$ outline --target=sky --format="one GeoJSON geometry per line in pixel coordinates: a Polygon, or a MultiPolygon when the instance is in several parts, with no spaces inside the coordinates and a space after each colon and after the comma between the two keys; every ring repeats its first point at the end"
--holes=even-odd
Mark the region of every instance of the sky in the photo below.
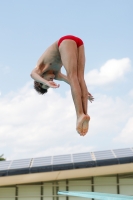
{"type": "MultiPolygon", "coordinates": [[[[112,149],[131,148],[133,139],[133,46],[133,28],[132,24],[133,16],[133,0],[83,0],[85,1],[78,0],[74,1],[68,0],[6,0],[0,2],[0,156],[2,153],[7,160],[16,159],[41,157],[45,156],[97,151],[112,149]],[[33,88],[33,81],[29,75],[36,65],[37,61],[42,54],[50,45],[61,37],[68,34],[71,34],[79,37],[84,41],[86,58],[85,73],[85,78],[88,90],[95,98],[94,102],[88,104],[88,113],[91,117],[88,134],[82,138],[76,131],[76,115],[74,106],[71,95],[70,86],[60,81],[60,88],[56,89],[50,89],[46,95],[38,95],[33,88]]],[[[65,73],[64,68],[61,73],[65,73]]]]}

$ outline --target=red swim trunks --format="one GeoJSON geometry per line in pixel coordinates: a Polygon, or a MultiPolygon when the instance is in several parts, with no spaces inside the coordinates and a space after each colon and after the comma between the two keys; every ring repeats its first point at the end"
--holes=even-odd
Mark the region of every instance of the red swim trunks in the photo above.
{"type": "Polygon", "coordinates": [[[82,45],[83,45],[83,41],[79,38],[75,36],[69,35],[65,36],[64,36],[59,39],[58,43],[58,47],[59,47],[62,41],[68,39],[72,40],[76,42],[77,46],[78,47],[82,45]]]}

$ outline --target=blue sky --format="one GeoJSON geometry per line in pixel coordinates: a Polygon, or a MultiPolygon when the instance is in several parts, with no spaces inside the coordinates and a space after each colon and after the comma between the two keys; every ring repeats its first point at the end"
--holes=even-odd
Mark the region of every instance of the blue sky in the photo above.
{"type": "Polygon", "coordinates": [[[112,0],[108,1],[102,0],[86,0],[82,1],[60,0],[27,0],[6,0],[0,2],[0,94],[0,116],[1,120],[0,125],[0,137],[1,143],[0,153],[4,153],[8,159],[31,157],[75,152],[84,151],[92,151],[106,149],[132,147],[133,131],[132,125],[133,123],[133,83],[132,79],[133,75],[133,67],[132,63],[133,59],[133,28],[132,24],[133,14],[133,0],[112,0]],[[61,88],[54,90],[52,88],[47,96],[38,96],[33,90],[32,81],[30,74],[40,56],[47,47],[62,36],[68,34],[72,34],[82,38],[85,44],[86,58],[86,63],[85,76],[88,88],[95,98],[95,102],[89,105],[88,111],[91,116],[90,129],[88,135],[83,138],[79,137],[75,130],[75,125],[76,117],[69,86],[61,82],[61,88]]]}

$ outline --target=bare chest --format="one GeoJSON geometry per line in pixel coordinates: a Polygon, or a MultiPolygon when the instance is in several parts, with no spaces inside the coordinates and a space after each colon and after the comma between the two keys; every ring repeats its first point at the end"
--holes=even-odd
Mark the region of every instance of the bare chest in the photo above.
{"type": "Polygon", "coordinates": [[[49,49],[45,52],[44,59],[44,64],[47,65],[48,69],[51,69],[57,71],[62,67],[62,63],[60,54],[58,50],[56,49],[51,49],[53,50],[49,49]]]}

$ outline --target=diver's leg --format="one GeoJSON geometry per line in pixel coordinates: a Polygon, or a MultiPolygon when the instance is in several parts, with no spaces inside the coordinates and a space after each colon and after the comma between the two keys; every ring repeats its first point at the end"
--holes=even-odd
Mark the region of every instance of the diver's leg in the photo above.
{"type": "Polygon", "coordinates": [[[83,135],[83,123],[86,119],[87,121],[88,116],[85,115],[83,109],[81,94],[81,89],[78,78],[77,66],[78,58],[78,51],[76,43],[72,40],[64,40],[60,45],[59,49],[61,57],[62,62],[67,72],[67,75],[70,83],[71,91],[73,99],[75,106],[77,117],[77,131],[81,134],[79,135],[83,135]]]}
{"type": "MultiPolygon", "coordinates": [[[[84,78],[84,74],[85,62],[85,58],[84,45],[81,45],[78,49],[78,72],[77,70],[78,74],[78,78],[81,89],[81,93],[82,99],[83,110],[86,115],[89,115],[87,114],[88,102],[88,92],[86,84],[84,78]]],[[[83,132],[86,134],[88,130],[89,123],[88,119],[84,122],[83,127],[83,132]]]]}

